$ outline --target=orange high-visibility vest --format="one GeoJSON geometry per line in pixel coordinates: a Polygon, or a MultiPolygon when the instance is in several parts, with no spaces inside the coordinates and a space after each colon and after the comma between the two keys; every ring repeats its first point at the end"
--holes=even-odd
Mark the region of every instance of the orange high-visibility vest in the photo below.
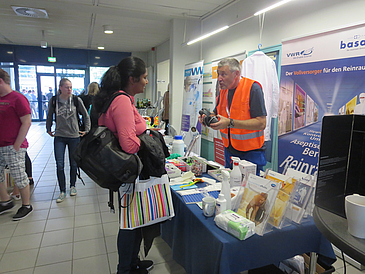
{"type": "MultiPolygon", "coordinates": [[[[250,98],[250,93],[252,85],[256,81],[246,78],[242,78],[239,83],[235,91],[232,101],[230,111],[230,116],[227,112],[228,104],[228,89],[222,90],[220,92],[219,99],[219,103],[217,107],[217,113],[225,117],[231,118],[235,120],[246,120],[251,119],[249,102],[250,98]]],[[[263,146],[264,142],[264,130],[248,130],[244,129],[230,128],[230,141],[233,148],[239,151],[249,151],[259,149],[263,146]]],[[[225,128],[220,130],[224,146],[228,148],[229,144],[228,133],[229,129],[225,128]]]]}

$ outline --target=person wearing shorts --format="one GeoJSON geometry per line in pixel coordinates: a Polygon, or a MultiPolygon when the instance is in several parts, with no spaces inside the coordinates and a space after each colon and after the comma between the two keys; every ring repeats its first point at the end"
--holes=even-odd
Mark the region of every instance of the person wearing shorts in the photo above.
{"type": "Polygon", "coordinates": [[[13,217],[14,222],[20,220],[28,216],[34,210],[30,204],[30,189],[28,176],[25,171],[25,156],[28,145],[26,137],[31,124],[31,110],[27,98],[19,92],[13,91],[10,85],[10,75],[4,70],[0,68],[0,128],[4,129],[0,135],[0,215],[10,210],[14,207],[14,203],[8,193],[5,183],[4,169],[7,165],[15,185],[19,188],[22,201],[22,205],[13,217]]]}

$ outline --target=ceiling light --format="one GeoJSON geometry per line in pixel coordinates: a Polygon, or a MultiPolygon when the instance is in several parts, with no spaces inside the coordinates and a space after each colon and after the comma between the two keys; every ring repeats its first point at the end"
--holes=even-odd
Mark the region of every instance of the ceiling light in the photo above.
{"type": "Polygon", "coordinates": [[[41,48],[47,48],[47,42],[45,41],[41,41],[41,48]]]}
{"type": "Polygon", "coordinates": [[[42,39],[40,44],[41,46],[41,48],[47,48],[47,42],[45,40],[45,32],[46,31],[42,30],[42,39]]]}
{"type": "Polygon", "coordinates": [[[103,27],[104,29],[104,33],[107,34],[113,34],[113,32],[112,28],[108,25],[104,25],[103,27]]]}
{"type": "Polygon", "coordinates": [[[220,32],[229,28],[229,26],[225,26],[221,28],[206,34],[193,40],[188,42],[187,45],[190,45],[197,42],[209,37],[220,32]]]}
{"type": "Polygon", "coordinates": [[[254,14],[256,16],[266,12],[280,6],[289,2],[293,0],[284,0],[282,1],[281,1],[275,4],[264,9],[259,11],[254,14]]]}
{"type": "Polygon", "coordinates": [[[99,51],[100,50],[104,50],[106,48],[103,46],[98,46],[99,51]]]}

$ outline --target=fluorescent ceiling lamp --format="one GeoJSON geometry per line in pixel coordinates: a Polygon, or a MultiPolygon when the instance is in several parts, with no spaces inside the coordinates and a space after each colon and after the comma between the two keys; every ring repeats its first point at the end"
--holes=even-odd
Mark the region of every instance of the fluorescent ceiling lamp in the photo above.
{"type": "Polygon", "coordinates": [[[259,11],[254,14],[256,16],[266,12],[282,5],[287,3],[288,2],[293,1],[291,0],[284,0],[282,1],[281,1],[275,4],[264,9],[259,11]]]}
{"type": "Polygon", "coordinates": [[[104,46],[98,46],[99,51],[100,50],[104,50],[105,49],[104,46]]]}
{"type": "Polygon", "coordinates": [[[113,32],[112,28],[108,25],[104,25],[103,27],[104,29],[104,33],[107,34],[113,34],[113,32]]]}
{"type": "Polygon", "coordinates": [[[191,44],[195,43],[204,39],[220,32],[229,28],[229,26],[225,26],[221,28],[209,33],[202,36],[198,38],[188,42],[187,45],[191,45],[191,44]]]}

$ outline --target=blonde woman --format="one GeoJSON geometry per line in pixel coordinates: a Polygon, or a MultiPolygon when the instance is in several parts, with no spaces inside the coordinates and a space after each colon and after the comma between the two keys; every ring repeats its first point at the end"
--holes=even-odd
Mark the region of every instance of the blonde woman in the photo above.
{"type": "Polygon", "coordinates": [[[84,136],[90,129],[90,118],[81,99],[72,94],[72,84],[70,80],[66,78],[60,79],[59,90],[57,95],[51,98],[49,102],[49,106],[46,124],[47,132],[50,136],[54,137],[54,149],[57,171],[57,176],[60,190],[60,194],[56,201],[58,203],[63,202],[66,196],[66,182],[64,168],[64,160],[66,145],[68,148],[69,159],[70,165],[70,196],[74,196],[78,194],[75,186],[76,182],[77,169],[77,165],[72,155],[80,140],[80,137],[84,136]],[[81,131],[79,127],[79,113],[81,114],[85,125],[85,130],[81,131]],[[50,131],[53,123],[53,114],[55,114],[56,127],[54,131],[50,131]]]}

